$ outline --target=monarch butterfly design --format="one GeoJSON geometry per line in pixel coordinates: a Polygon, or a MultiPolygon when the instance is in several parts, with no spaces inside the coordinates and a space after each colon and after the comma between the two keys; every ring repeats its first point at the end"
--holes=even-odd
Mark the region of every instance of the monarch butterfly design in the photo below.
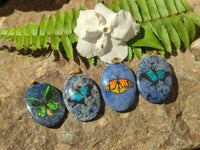
{"type": "Polygon", "coordinates": [[[78,86],[75,91],[75,93],[74,91],[68,100],[68,102],[74,102],[86,105],[85,102],[85,96],[89,95],[88,94],[89,87],[87,86],[84,87],[78,86]]]}
{"type": "Polygon", "coordinates": [[[159,81],[164,81],[165,84],[168,84],[166,83],[166,79],[170,74],[170,72],[168,71],[166,72],[162,70],[154,71],[156,70],[151,70],[143,73],[139,76],[139,80],[144,79],[148,80],[151,84],[151,86],[155,86],[157,92],[157,88],[156,87],[159,81]]]}
{"type": "Polygon", "coordinates": [[[56,96],[54,91],[49,84],[46,88],[45,93],[44,100],[40,100],[36,98],[30,97],[26,97],[27,100],[30,107],[37,110],[37,115],[40,117],[44,117],[48,114],[47,113],[50,115],[53,115],[53,111],[58,109],[59,107],[59,106],[58,102],[54,101],[54,100],[56,96]]]}
{"type": "Polygon", "coordinates": [[[117,79],[119,78],[112,80],[104,87],[105,92],[106,91],[110,91],[114,93],[122,93],[126,91],[126,89],[134,87],[134,85],[132,81],[125,79],[117,79]]]}

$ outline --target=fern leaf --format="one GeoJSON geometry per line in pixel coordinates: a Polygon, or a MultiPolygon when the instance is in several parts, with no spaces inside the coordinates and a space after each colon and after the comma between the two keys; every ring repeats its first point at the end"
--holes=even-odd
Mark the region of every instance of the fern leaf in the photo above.
{"type": "Polygon", "coordinates": [[[136,47],[151,47],[157,49],[164,50],[163,46],[162,45],[152,32],[149,27],[143,26],[142,26],[140,30],[140,33],[134,38],[128,42],[128,46],[129,45],[136,47]]]}
{"type": "Polygon", "coordinates": [[[89,63],[94,64],[95,62],[95,58],[93,57],[91,58],[89,58],[88,61],[89,63]]]}
{"type": "Polygon", "coordinates": [[[72,44],[73,43],[74,43],[78,41],[78,36],[75,34],[71,34],[70,33],[69,38],[72,44]]]}
{"type": "Polygon", "coordinates": [[[58,50],[59,46],[59,36],[57,35],[53,35],[53,34],[49,37],[51,37],[51,46],[53,50],[58,50]]]}
{"type": "Polygon", "coordinates": [[[143,21],[146,21],[151,20],[150,14],[146,3],[146,0],[137,0],[137,3],[140,9],[142,15],[143,21]]]}
{"type": "Polygon", "coordinates": [[[111,10],[113,10],[112,6],[106,3],[105,5],[104,3],[105,6],[111,10]]]}
{"type": "Polygon", "coordinates": [[[192,9],[190,5],[184,0],[181,0],[182,3],[185,9],[186,11],[187,9],[187,11],[192,9]]]}
{"type": "Polygon", "coordinates": [[[65,36],[61,36],[61,41],[64,48],[67,56],[69,59],[72,58],[73,54],[73,49],[70,41],[68,36],[64,35],[65,36]]]}
{"type": "Polygon", "coordinates": [[[170,40],[169,35],[165,27],[160,20],[156,20],[152,21],[152,23],[156,30],[160,39],[162,42],[165,48],[168,52],[171,52],[172,49],[170,40]]]}
{"type": "Polygon", "coordinates": [[[32,39],[32,47],[31,47],[34,52],[39,46],[40,44],[40,36],[33,36],[32,39]]]}
{"type": "Polygon", "coordinates": [[[63,32],[62,31],[64,23],[63,15],[61,11],[58,11],[57,14],[55,25],[55,34],[57,35],[61,35],[63,32]]]}
{"type": "Polygon", "coordinates": [[[16,31],[16,29],[12,28],[10,28],[7,34],[8,38],[9,41],[13,41],[14,40],[14,36],[16,31]]]}
{"type": "Polygon", "coordinates": [[[0,32],[0,40],[2,38],[6,38],[6,36],[8,32],[8,30],[6,29],[2,29],[0,32]]]}
{"type": "Polygon", "coordinates": [[[169,13],[165,4],[164,0],[155,0],[155,1],[157,5],[157,7],[159,11],[161,17],[164,17],[169,16],[169,13]]]}
{"type": "Polygon", "coordinates": [[[24,36],[17,36],[16,39],[16,50],[18,50],[22,49],[24,41],[24,36]]]}
{"type": "Polygon", "coordinates": [[[182,0],[175,0],[175,2],[178,12],[180,13],[185,11],[185,9],[181,1],[182,0]]]}
{"type": "Polygon", "coordinates": [[[194,23],[192,21],[187,15],[184,14],[180,16],[184,19],[183,20],[184,24],[187,30],[187,32],[189,36],[189,38],[191,42],[194,41],[196,33],[196,31],[194,23]]]}
{"type": "Polygon", "coordinates": [[[127,60],[130,61],[132,60],[133,56],[133,51],[131,47],[129,45],[128,49],[128,53],[127,60]]]}
{"type": "Polygon", "coordinates": [[[166,7],[169,13],[169,15],[173,15],[178,13],[174,0],[164,0],[166,7]]]}
{"type": "Polygon", "coordinates": [[[119,4],[120,8],[129,12],[130,10],[128,5],[126,1],[124,0],[119,0],[119,4]]]}
{"type": "Polygon", "coordinates": [[[189,48],[190,43],[189,38],[187,31],[185,27],[181,21],[177,16],[175,16],[171,18],[170,19],[176,30],[179,35],[180,38],[184,44],[185,47],[188,48],[189,48]]]}
{"type": "Polygon", "coordinates": [[[112,1],[112,9],[114,12],[118,12],[120,9],[119,5],[116,1],[112,1]]]}
{"type": "Polygon", "coordinates": [[[56,18],[55,17],[54,15],[50,15],[50,17],[47,24],[47,35],[52,35],[54,31],[56,18]]]}
{"type": "Polygon", "coordinates": [[[138,59],[141,59],[142,53],[142,49],[139,47],[133,47],[134,54],[135,54],[138,59]]]}
{"type": "Polygon", "coordinates": [[[200,17],[196,14],[192,12],[191,13],[190,11],[185,14],[185,15],[189,17],[196,25],[200,26],[200,17]]]}
{"type": "Polygon", "coordinates": [[[159,54],[163,56],[165,56],[165,51],[162,51],[158,50],[159,54]]]}
{"type": "Polygon", "coordinates": [[[142,24],[143,26],[148,27],[151,29],[154,34],[158,37],[158,34],[156,30],[152,24],[151,22],[146,22],[142,24]]]}
{"type": "Polygon", "coordinates": [[[72,33],[72,20],[71,15],[69,11],[65,11],[64,18],[64,34],[67,34],[65,35],[72,33]]]}
{"type": "Polygon", "coordinates": [[[79,15],[79,13],[77,9],[75,8],[73,8],[72,11],[73,16],[72,19],[72,28],[73,32],[74,30],[77,25],[77,19],[79,15]]]}
{"type": "Polygon", "coordinates": [[[43,35],[45,36],[40,36],[40,44],[41,48],[46,48],[48,40],[48,35],[43,35]]]}
{"type": "Polygon", "coordinates": [[[19,25],[17,29],[16,28],[16,32],[15,35],[18,36],[22,35],[25,28],[25,26],[19,25]]]}
{"type": "Polygon", "coordinates": [[[155,19],[158,18],[156,19],[160,18],[160,14],[159,13],[156,5],[155,0],[146,0],[149,11],[151,15],[152,20],[153,19],[155,19]]]}
{"type": "Polygon", "coordinates": [[[39,35],[45,35],[46,30],[47,26],[47,19],[46,14],[44,14],[40,22],[39,27],[39,35]]]}
{"type": "Polygon", "coordinates": [[[169,36],[171,40],[175,46],[176,48],[180,48],[181,44],[181,42],[178,34],[174,27],[170,21],[170,19],[168,18],[164,18],[166,19],[162,19],[163,25],[164,23],[169,34],[169,36]]]}
{"type": "MultiPolygon", "coordinates": [[[[137,4],[135,1],[131,0],[127,0],[128,6],[129,4],[130,11],[132,15],[138,22],[142,22],[142,18],[137,4]]],[[[113,3],[116,3],[114,0],[113,3]]]]}

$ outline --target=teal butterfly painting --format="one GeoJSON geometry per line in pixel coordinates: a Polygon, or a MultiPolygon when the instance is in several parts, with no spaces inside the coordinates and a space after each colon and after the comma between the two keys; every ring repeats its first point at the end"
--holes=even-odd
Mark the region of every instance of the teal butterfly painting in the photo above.
{"type": "Polygon", "coordinates": [[[144,79],[148,80],[151,84],[151,85],[156,87],[159,81],[163,81],[166,85],[166,79],[170,74],[170,73],[168,70],[167,72],[162,70],[154,71],[156,70],[152,70],[145,72],[140,75],[139,80],[144,79]]]}
{"type": "Polygon", "coordinates": [[[88,88],[88,86],[82,87],[78,86],[76,90],[73,92],[72,91],[72,95],[69,97],[68,102],[74,102],[86,105],[85,102],[85,98],[84,97],[88,95],[89,86],[88,88]]]}
{"type": "Polygon", "coordinates": [[[40,117],[44,117],[48,114],[49,115],[53,115],[53,111],[57,110],[59,107],[59,106],[58,102],[55,101],[55,97],[56,97],[54,90],[52,89],[50,85],[48,85],[45,90],[44,99],[42,100],[32,97],[26,97],[28,103],[30,107],[37,110],[37,115],[40,117]]]}

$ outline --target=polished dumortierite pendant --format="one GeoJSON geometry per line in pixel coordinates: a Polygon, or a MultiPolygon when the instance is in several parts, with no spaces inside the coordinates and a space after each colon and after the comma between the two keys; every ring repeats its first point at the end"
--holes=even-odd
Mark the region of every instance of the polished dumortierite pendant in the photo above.
{"type": "Polygon", "coordinates": [[[147,100],[154,103],[159,103],[166,99],[170,93],[172,86],[172,73],[171,69],[169,65],[164,58],[161,57],[156,55],[152,55],[144,58],[139,65],[137,71],[136,75],[137,79],[137,83],[140,94],[147,100]]]}
{"type": "Polygon", "coordinates": [[[136,97],[136,92],[137,88],[135,78],[133,72],[125,65],[121,63],[112,63],[106,67],[102,75],[101,80],[101,89],[102,95],[107,105],[112,109],[116,111],[125,111],[131,107],[136,97]]]}
{"type": "Polygon", "coordinates": [[[76,118],[81,121],[87,121],[91,120],[96,117],[100,109],[100,103],[101,105],[100,98],[100,94],[96,84],[95,84],[93,80],[88,77],[84,75],[78,74],[74,74],[65,82],[63,90],[63,96],[65,104],[69,112],[76,118]]]}
{"type": "Polygon", "coordinates": [[[59,124],[62,120],[65,114],[65,105],[62,96],[61,92],[59,91],[54,87],[46,83],[42,83],[34,82],[34,83],[30,85],[30,86],[27,90],[25,96],[25,100],[26,106],[30,114],[35,121],[42,125],[49,127],[54,127],[59,124]]]}

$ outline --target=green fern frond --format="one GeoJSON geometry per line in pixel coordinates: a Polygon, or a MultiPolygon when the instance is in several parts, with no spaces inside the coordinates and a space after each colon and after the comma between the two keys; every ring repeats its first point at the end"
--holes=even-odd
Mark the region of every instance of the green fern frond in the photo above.
{"type": "MultiPolygon", "coordinates": [[[[153,49],[157,49],[161,55],[165,55],[165,52],[171,53],[172,49],[172,43],[176,48],[180,48],[182,43],[184,44],[185,48],[189,48],[191,42],[194,40],[196,32],[195,31],[195,24],[200,26],[200,17],[191,11],[190,5],[184,0],[136,0],[138,1],[130,0],[118,0],[118,2],[114,2],[108,7],[114,11],[116,10],[123,9],[130,12],[139,24],[140,23],[142,29],[138,36],[128,42],[128,45],[133,49],[133,53],[139,58],[141,57],[142,51],[137,49],[139,48],[145,47],[144,49],[147,53],[151,53],[153,49]]],[[[129,61],[131,54],[129,49],[129,54],[127,58],[129,61]]]]}
{"type": "Polygon", "coordinates": [[[65,11],[64,14],[60,11],[57,12],[56,16],[52,15],[51,14],[48,20],[45,14],[44,14],[40,21],[40,25],[36,25],[31,21],[25,26],[20,25],[16,28],[4,29],[0,31],[0,39],[16,40],[16,50],[19,50],[23,48],[27,49],[30,48],[34,51],[35,50],[40,47],[42,48],[46,48],[47,46],[48,40],[50,39],[51,48],[54,50],[58,50],[60,42],[61,42],[68,58],[70,58],[73,56],[73,52],[72,43],[77,42],[77,38],[76,34],[74,34],[73,30],[74,30],[77,24],[76,22],[79,15],[78,9],[74,8],[72,10],[72,16],[69,11],[65,11]]]}

